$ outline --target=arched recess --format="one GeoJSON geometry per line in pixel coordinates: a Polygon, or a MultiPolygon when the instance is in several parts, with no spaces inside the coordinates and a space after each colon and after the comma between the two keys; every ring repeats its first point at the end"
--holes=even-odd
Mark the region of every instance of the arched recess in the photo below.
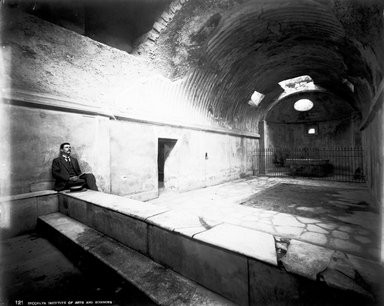
{"type": "Polygon", "coordinates": [[[352,147],[361,146],[361,140],[359,129],[361,122],[361,113],[352,107],[350,103],[328,92],[302,92],[296,94],[290,95],[278,101],[269,111],[264,118],[264,135],[265,147],[301,148],[304,147],[312,147],[332,150],[339,147],[352,147]],[[312,102],[312,108],[305,111],[300,111],[295,109],[295,102],[306,99],[312,102]]]}

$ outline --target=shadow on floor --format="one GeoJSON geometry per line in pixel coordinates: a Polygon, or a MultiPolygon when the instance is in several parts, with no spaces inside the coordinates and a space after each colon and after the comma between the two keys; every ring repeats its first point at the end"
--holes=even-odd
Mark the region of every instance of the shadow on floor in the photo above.
{"type": "Polygon", "coordinates": [[[365,198],[357,196],[355,192],[348,188],[317,186],[313,186],[294,184],[280,183],[254,195],[249,200],[242,203],[242,205],[279,212],[297,215],[302,217],[326,219],[333,221],[337,220],[341,216],[349,216],[355,212],[362,211],[377,213],[379,212],[373,207],[372,203],[367,203],[365,198]]]}
{"type": "Polygon", "coordinates": [[[34,233],[16,237],[1,242],[1,288],[0,305],[49,305],[49,301],[58,305],[65,303],[65,305],[75,304],[86,305],[87,301],[91,305],[156,305],[143,294],[117,278],[112,278],[96,268],[92,271],[86,271],[80,270],[66,257],[48,241],[34,233]]]}

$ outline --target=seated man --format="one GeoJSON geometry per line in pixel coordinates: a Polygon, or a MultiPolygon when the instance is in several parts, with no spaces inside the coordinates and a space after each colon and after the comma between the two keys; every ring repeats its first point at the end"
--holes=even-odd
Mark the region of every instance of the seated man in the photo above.
{"type": "Polygon", "coordinates": [[[70,156],[71,152],[71,145],[68,143],[64,143],[60,145],[60,156],[54,159],[52,165],[52,176],[56,179],[54,187],[55,191],[60,191],[75,186],[82,186],[92,190],[98,190],[95,178],[93,174],[89,173],[85,173],[81,174],[81,171],[78,162],[75,158],[70,156]]]}

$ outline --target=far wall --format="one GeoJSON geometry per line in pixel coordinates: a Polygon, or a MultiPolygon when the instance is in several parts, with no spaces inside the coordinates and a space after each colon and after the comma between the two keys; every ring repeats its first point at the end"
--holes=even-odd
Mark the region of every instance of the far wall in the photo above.
{"type": "MultiPolygon", "coordinates": [[[[350,149],[356,147],[361,147],[361,139],[358,120],[349,119],[345,119],[341,121],[333,121],[303,124],[285,124],[266,122],[264,125],[264,140],[265,148],[275,148],[294,149],[293,153],[280,153],[284,156],[299,158],[303,158],[301,149],[309,148],[308,155],[304,158],[318,158],[327,159],[333,167],[333,174],[347,175],[364,174],[363,157],[360,149],[350,149]],[[317,134],[308,134],[308,129],[314,126],[317,130],[317,134]],[[345,150],[347,151],[340,151],[340,149],[345,150]]],[[[280,155],[279,151],[273,154],[280,155]]]]}
{"type": "Polygon", "coordinates": [[[322,122],[311,124],[292,124],[276,123],[266,122],[265,147],[283,147],[290,148],[309,147],[326,148],[361,146],[361,141],[358,130],[358,124],[351,119],[346,119],[342,121],[334,121],[322,122]],[[314,126],[318,127],[318,135],[308,135],[307,130],[309,126],[314,126]]]}

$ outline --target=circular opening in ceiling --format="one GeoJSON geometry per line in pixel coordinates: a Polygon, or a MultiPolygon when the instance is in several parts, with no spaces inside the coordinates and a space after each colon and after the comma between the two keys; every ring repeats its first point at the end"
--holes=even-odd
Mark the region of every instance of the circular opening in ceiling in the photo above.
{"type": "Polygon", "coordinates": [[[314,105],[312,101],[308,99],[300,99],[294,103],[294,109],[298,111],[308,111],[313,108],[314,105]]]}

